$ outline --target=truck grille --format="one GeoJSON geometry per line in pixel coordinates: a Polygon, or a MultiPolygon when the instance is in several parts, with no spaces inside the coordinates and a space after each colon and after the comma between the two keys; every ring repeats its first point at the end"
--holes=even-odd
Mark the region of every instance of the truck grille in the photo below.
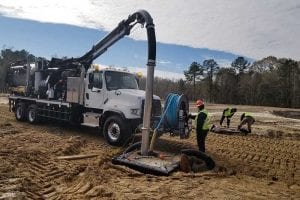
{"type": "MultiPolygon", "coordinates": [[[[152,109],[151,116],[154,117],[160,116],[162,111],[161,102],[160,100],[153,99],[152,102],[152,109]]],[[[142,102],[142,108],[141,117],[143,118],[144,111],[144,107],[145,101],[144,99],[142,102]]]]}

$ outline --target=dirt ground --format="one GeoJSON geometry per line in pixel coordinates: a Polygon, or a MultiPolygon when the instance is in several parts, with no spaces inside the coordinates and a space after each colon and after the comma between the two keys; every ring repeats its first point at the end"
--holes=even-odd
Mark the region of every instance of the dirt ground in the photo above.
{"type": "MultiPolygon", "coordinates": [[[[0,105],[0,199],[164,199],[280,199],[300,199],[300,120],[274,115],[273,111],[287,111],[300,112],[300,110],[279,108],[246,106],[237,106],[238,112],[232,119],[232,127],[237,126],[241,112],[247,111],[252,112],[256,120],[251,134],[247,136],[241,135],[227,135],[210,133],[207,138],[207,151],[213,158],[217,165],[214,170],[188,174],[181,172],[176,172],[168,177],[145,175],[122,166],[111,165],[111,157],[122,152],[122,148],[109,146],[97,130],[86,128],[77,128],[55,123],[43,123],[36,125],[16,121],[13,113],[9,113],[6,101],[2,98],[0,105]],[[77,160],[60,160],[57,156],[74,155],[79,154],[96,154],[96,157],[77,160]]],[[[159,144],[175,148],[186,147],[196,148],[196,140],[193,133],[190,139],[184,140],[163,136],[160,140],[159,144]]],[[[208,110],[211,114],[211,121],[217,124],[225,105],[209,105],[208,110]]],[[[192,106],[191,110],[196,111],[192,106]]]]}

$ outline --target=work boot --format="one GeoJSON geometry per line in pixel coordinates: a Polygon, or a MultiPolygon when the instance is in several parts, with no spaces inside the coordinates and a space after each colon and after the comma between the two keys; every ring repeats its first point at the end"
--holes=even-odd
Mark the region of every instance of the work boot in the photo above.
{"type": "Polygon", "coordinates": [[[244,134],[245,136],[248,135],[249,131],[248,130],[244,128],[240,128],[240,132],[244,134]]]}
{"type": "Polygon", "coordinates": [[[188,173],[191,172],[192,168],[191,170],[190,160],[189,162],[189,157],[187,155],[183,154],[181,156],[180,163],[180,167],[181,171],[186,172],[184,173],[188,173]]]}

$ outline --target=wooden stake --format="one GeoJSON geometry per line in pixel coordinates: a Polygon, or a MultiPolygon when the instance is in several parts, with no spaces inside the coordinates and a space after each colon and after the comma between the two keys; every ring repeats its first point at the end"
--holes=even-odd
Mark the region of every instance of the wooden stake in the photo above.
{"type": "Polygon", "coordinates": [[[91,154],[89,155],[77,155],[65,156],[61,156],[57,157],[57,159],[62,160],[73,160],[84,159],[89,158],[96,157],[99,155],[97,154],[91,154]]]}

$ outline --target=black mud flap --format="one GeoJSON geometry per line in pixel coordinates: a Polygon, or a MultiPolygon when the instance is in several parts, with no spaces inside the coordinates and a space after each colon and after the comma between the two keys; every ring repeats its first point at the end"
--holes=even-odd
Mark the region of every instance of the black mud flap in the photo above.
{"type": "Polygon", "coordinates": [[[163,176],[167,176],[171,174],[171,173],[179,168],[179,162],[180,156],[173,155],[168,153],[160,152],[156,152],[155,154],[157,155],[149,156],[141,156],[140,153],[139,148],[140,150],[141,143],[140,142],[134,144],[126,149],[123,154],[120,155],[112,158],[112,163],[118,165],[123,165],[146,174],[150,174],[163,176]]]}
{"type": "Polygon", "coordinates": [[[206,164],[207,168],[210,170],[214,168],[215,167],[215,163],[213,159],[207,154],[203,152],[193,149],[185,149],[181,150],[181,151],[183,155],[184,154],[188,156],[194,156],[199,159],[203,160],[206,164]]]}

